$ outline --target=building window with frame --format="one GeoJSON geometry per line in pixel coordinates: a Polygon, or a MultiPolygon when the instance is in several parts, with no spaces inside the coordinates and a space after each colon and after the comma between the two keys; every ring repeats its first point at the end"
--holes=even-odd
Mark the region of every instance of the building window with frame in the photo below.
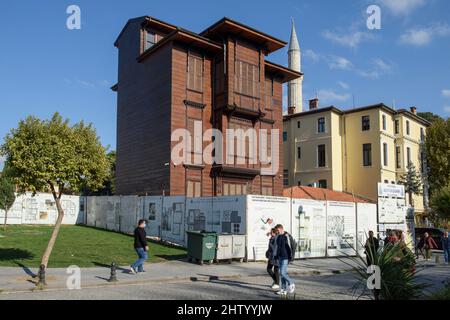
{"type": "Polygon", "coordinates": [[[325,180],[319,180],[318,183],[319,188],[326,189],[327,189],[327,180],[323,179],[325,180]]]}
{"type": "Polygon", "coordinates": [[[262,195],[271,196],[273,195],[273,188],[271,187],[267,187],[263,186],[262,189],[262,195]]]}
{"type": "Polygon", "coordinates": [[[325,119],[326,118],[322,117],[317,120],[317,132],[320,133],[324,133],[326,131],[325,124],[325,119]]]}
{"type": "Polygon", "coordinates": [[[283,184],[284,186],[288,186],[289,184],[289,173],[288,169],[284,169],[283,172],[283,184]]]}
{"type": "Polygon", "coordinates": [[[273,105],[273,92],[274,94],[273,87],[273,79],[269,77],[266,77],[265,80],[265,108],[268,109],[272,109],[273,105]]]}
{"type": "Polygon", "coordinates": [[[155,44],[156,44],[156,40],[157,36],[154,32],[146,30],[145,33],[145,42],[144,51],[148,50],[150,48],[155,44]]]}
{"type": "Polygon", "coordinates": [[[317,155],[318,167],[325,167],[326,165],[326,150],[325,145],[319,145],[317,148],[317,155]]]}
{"type": "Polygon", "coordinates": [[[409,135],[410,135],[410,123],[407,119],[406,121],[406,134],[409,135]]]}
{"type": "Polygon", "coordinates": [[[399,129],[400,125],[399,120],[395,120],[395,134],[399,134],[400,128],[399,129]]]}
{"type": "Polygon", "coordinates": [[[396,168],[399,169],[401,168],[401,148],[400,146],[396,146],[396,168]]]}
{"type": "Polygon", "coordinates": [[[189,198],[197,197],[201,197],[201,183],[200,181],[188,180],[187,183],[187,187],[186,196],[189,198]]]}
{"type": "Polygon", "coordinates": [[[407,165],[411,164],[411,148],[409,147],[407,147],[407,165]]]}
{"type": "Polygon", "coordinates": [[[203,90],[203,59],[200,57],[195,56],[191,54],[189,54],[188,58],[187,87],[188,89],[200,92],[204,91],[203,90]]]}
{"type": "Polygon", "coordinates": [[[235,92],[246,95],[252,97],[258,98],[260,93],[259,90],[260,86],[259,79],[259,70],[258,66],[242,61],[236,61],[235,68],[235,92]]]}
{"type": "Polygon", "coordinates": [[[367,167],[372,166],[372,157],[371,148],[371,144],[363,144],[363,166],[367,167]]]}
{"type": "Polygon", "coordinates": [[[300,129],[301,127],[301,121],[297,121],[297,128],[300,129]]]}
{"type": "Polygon", "coordinates": [[[388,145],[387,143],[383,143],[383,164],[385,167],[388,166],[388,145]]]}
{"type": "Polygon", "coordinates": [[[283,133],[283,142],[286,142],[288,137],[287,133],[285,130],[283,133]]]}
{"type": "Polygon", "coordinates": [[[382,126],[383,130],[386,130],[387,128],[387,124],[386,115],[382,115],[382,126]]]}
{"type": "Polygon", "coordinates": [[[369,131],[370,129],[370,116],[362,116],[362,131],[369,131]]]}
{"type": "Polygon", "coordinates": [[[215,94],[220,94],[224,92],[225,88],[225,81],[224,68],[224,64],[223,60],[219,60],[215,62],[215,68],[214,72],[215,80],[215,94]]]}
{"type": "Polygon", "coordinates": [[[297,158],[300,159],[301,159],[301,147],[297,147],[297,158]]]}
{"type": "Polygon", "coordinates": [[[423,127],[421,127],[420,130],[420,141],[423,142],[425,141],[425,131],[423,127]]]}

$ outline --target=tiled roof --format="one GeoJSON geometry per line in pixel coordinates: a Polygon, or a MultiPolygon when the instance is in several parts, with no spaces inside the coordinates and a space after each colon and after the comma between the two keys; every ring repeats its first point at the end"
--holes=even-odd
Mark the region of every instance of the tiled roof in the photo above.
{"type": "Polygon", "coordinates": [[[358,196],[353,196],[352,194],[344,192],[340,192],[332,190],[319,188],[301,186],[286,188],[283,191],[283,196],[295,198],[300,199],[323,200],[330,201],[355,202],[364,203],[375,203],[368,199],[358,196]]]}

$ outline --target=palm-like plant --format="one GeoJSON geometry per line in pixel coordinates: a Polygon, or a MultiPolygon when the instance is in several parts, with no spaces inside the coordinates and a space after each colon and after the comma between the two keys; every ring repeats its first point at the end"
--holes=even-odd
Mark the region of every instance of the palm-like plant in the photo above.
{"type": "MultiPolygon", "coordinates": [[[[388,244],[374,253],[370,247],[365,251],[373,265],[379,267],[380,273],[380,289],[372,289],[371,292],[375,300],[405,300],[416,299],[422,296],[422,292],[427,286],[417,280],[417,272],[415,266],[415,261],[414,254],[409,250],[404,242],[399,242],[392,244],[388,244]]],[[[364,258],[357,253],[356,257],[349,257],[355,264],[350,264],[354,269],[356,277],[359,280],[353,289],[357,291],[362,289],[361,293],[359,297],[367,293],[368,288],[367,285],[371,278],[371,274],[367,272],[369,266],[364,258]]]]}

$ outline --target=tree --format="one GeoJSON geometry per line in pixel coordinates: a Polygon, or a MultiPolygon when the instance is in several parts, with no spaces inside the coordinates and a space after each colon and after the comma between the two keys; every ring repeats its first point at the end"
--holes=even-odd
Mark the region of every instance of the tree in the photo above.
{"type": "Polygon", "coordinates": [[[413,208],[414,206],[413,199],[413,195],[419,195],[421,191],[422,183],[421,176],[416,169],[413,163],[410,162],[407,167],[407,171],[405,174],[401,176],[399,183],[405,186],[405,192],[408,193],[409,199],[409,203],[413,208]]]}
{"type": "Polygon", "coordinates": [[[34,193],[38,191],[50,191],[54,198],[58,214],[54,228],[41,260],[41,270],[45,271],[62,223],[64,212],[60,202],[65,190],[78,191],[85,187],[95,190],[102,187],[103,182],[107,176],[109,165],[104,147],[100,143],[92,124],[86,125],[82,121],[70,127],[68,118],[65,120],[56,112],[50,120],[43,120],[30,116],[19,122],[18,127],[12,130],[5,138],[5,142],[1,149],[1,153],[7,156],[8,163],[11,168],[15,182],[21,192],[30,191],[34,193]]]}
{"type": "Polygon", "coordinates": [[[430,204],[437,217],[440,222],[440,220],[449,219],[450,217],[450,185],[449,185],[445,187],[436,192],[435,193],[431,198],[430,204]]]}
{"type": "Polygon", "coordinates": [[[440,190],[442,187],[450,184],[450,119],[446,120],[439,120],[433,123],[434,124],[427,129],[427,134],[425,142],[425,148],[427,157],[428,171],[428,178],[431,194],[440,190]]]}
{"type": "Polygon", "coordinates": [[[438,115],[435,114],[431,112],[421,112],[417,113],[418,116],[430,122],[431,123],[433,123],[440,120],[444,120],[443,118],[438,115]]]}
{"type": "Polygon", "coordinates": [[[0,209],[5,211],[4,224],[4,231],[6,231],[7,220],[8,212],[13,205],[15,201],[16,197],[15,192],[15,185],[12,179],[8,176],[6,166],[0,176],[0,209]]]}
{"type": "Polygon", "coordinates": [[[90,196],[109,196],[114,194],[115,192],[115,186],[116,164],[116,151],[111,151],[107,153],[107,157],[109,164],[108,176],[107,177],[103,183],[104,187],[95,191],[88,189],[90,188],[85,188],[83,191],[83,195],[90,196]]]}

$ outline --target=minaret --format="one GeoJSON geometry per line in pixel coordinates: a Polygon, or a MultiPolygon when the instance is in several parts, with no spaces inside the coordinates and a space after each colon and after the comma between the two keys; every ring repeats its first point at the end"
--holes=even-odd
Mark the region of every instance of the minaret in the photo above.
{"type": "MultiPolygon", "coordinates": [[[[300,78],[293,80],[288,83],[288,108],[291,108],[291,110],[295,110],[295,114],[296,113],[302,112],[303,108],[302,88],[303,76],[300,77],[300,78]]],[[[295,28],[294,22],[292,19],[292,26],[291,35],[288,52],[288,67],[295,71],[301,72],[301,52],[295,28]]]]}

